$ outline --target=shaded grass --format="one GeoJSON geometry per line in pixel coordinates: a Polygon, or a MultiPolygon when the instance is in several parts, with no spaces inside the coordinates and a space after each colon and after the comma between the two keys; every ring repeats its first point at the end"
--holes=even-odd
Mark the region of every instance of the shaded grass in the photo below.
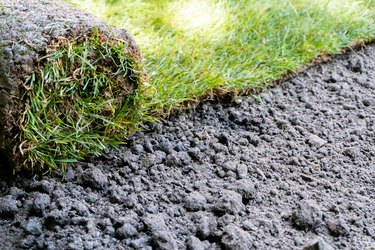
{"type": "Polygon", "coordinates": [[[373,39],[375,35],[375,0],[337,0],[333,1],[323,0],[287,0],[283,1],[273,0],[170,0],[73,0],[73,2],[101,17],[114,25],[127,28],[134,35],[146,59],[147,70],[151,75],[151,83],[156,89],[155,97],[146,104],[151,112],[160,113],[183,107],[189,102],[209,96],[212,91],[239,93],[257,91],[269,86],[269,83],[287,73],[296,71],[300,67],[321,54],[330,54],[339,53],[342,48],[357,42],[373,39]]]}
{"type": "Polygon", "coordinates": [[[98,154],[106,149],[110,145],[115,145],[121,142],[125,135],[136,128],[141,117],[140,113],[142,109],[138,102],[143,99],[137,97],[141,87],[142,67],[125,53],[126,46],[124,42],[100,35],[95,30],[91,35],[78,37],[70,40],[64,39],[58,41],[50,46],[43,57],[38,61],[37,70],[29,79],[24,86],[26,90],[22,101],[26,103],[21,124],[21,133],[18,139],[22,142],[19,147],[21,154],[25,156],[25,163],[29,169],[56,169],[64,170],[65,165],[76,161],[87,155],[98,154]]]}

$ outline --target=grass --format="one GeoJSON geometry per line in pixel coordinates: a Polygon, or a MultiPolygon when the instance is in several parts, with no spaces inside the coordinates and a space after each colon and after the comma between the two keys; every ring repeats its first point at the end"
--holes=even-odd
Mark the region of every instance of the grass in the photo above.
{"type": "Polygon", "coordinates": [[[24,85],[26,90],[22,101],[26,103],[23,116],[21,120],[20,149],[22,155],[25,155],[25,164],[30,169],[64,170],[66,164],[74,162],[87,155],[99,153],[107,149],[108,145],[118,144],[132,129],[136,128],[140,117],[140,107],[138,101],[143,100],[138,96],[141,88],[142,67],[125,53],[126,44],[122,41],[99,35],[95,30],[91,35],[78,37],[71,40],[63,39],[51,45],[44,56],[38,61],[37,70],[24,85]]]}
{"type": "Polygon", "coordinates": [[[93,13],[114,25],[126,28],[136,39],[146,59],[146,67],[151,76],[151,85],[156,89],[154,98],[146,104],[152,113],[164,114],[172,110],[185,107],[187,103],[193,103],[197,100],[228,92],[234,94],[255,92],[268,87],[272,81],[287,73],[294,72],[303,65],[322,54],[338,54],[342,48],[360,41],[367,41],[375,38],[375,0],[369,0],[232,0],[73,0],[72,2],[93,13]]]}
{"type": "Polygon", "coordinates": [[[163,0],[70,0],[68,1],[90,11],[113,25],[126,28],[135,38],[145,58],[145,66],[151,78],[146,89],[121,89],[120,82],[129,77],[139,82],[139,67],[121,52],[125,45],[101,40],[96,36],[66,43],[60,43],[55,50],[49,51],[39,63],[39,69],[26,84],[28,90],[23,99],[27,101],[20,137],[22,142],[19,148],[27,157],[26,162],[51,169],[63,169],[67,164],[90,154],[97,154],[107,149],[107,145],[119,144],[127,134],[152,117],[158,117],[216,95],[252,93],[268,88],[274,80],[295,71],[321,54],[339,53],[342,48],[360,41],[372,40],[375,35],[375,0],[369,0],[163,0]],[[91,59],[88,51],[94,49],[99,54],[91,59]],[[109,67],[102,67],[109,59],[116,64],[109,67]]]}

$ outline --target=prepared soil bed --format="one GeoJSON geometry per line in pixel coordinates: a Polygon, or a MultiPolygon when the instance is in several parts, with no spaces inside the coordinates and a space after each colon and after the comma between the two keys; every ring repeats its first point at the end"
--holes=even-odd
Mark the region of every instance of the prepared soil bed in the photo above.
{"type": "Polygon", "coordinates": [[[367,48],[337,57],[329,62],[314,66],[280,86],[255,98],[245,97],[239,98],[232,104],[206,103],[193,110],[167,120],[161,125],[150,125],[130,138],[128,146],[111,152],[107,155],[74,165],[64,174],[26,176],[18,175],[11,180],[5,178],[1,181],[0,214],[0,249],[7,249],[263,249],[375,249],[375,47],[370,44],[367,48]]]}

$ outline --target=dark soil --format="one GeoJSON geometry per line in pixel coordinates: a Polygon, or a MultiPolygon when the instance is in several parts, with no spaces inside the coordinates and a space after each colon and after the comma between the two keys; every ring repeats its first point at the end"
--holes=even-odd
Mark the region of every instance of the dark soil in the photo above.
{"type": "Polygon", "coordinates": [[[259,249],[375,249],[375,46],[335,58],[330,62],[315,66],[257,98],[238,98],[234,104],[206,103],[196,109],[166,121],[161,125],[147,126],[145,131],[131,136],[129,146],[113,151],[105,156],[75,165],[65,175],[41,176],[18,176],[13,180],[2,180],[1,185],[0,210],[0,249],[259,249]]]}

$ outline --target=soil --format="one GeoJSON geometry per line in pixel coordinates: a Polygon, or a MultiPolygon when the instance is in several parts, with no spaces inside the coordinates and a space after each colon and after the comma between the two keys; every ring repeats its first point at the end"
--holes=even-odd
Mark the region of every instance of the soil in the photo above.
{"type": "Polygon", "coordinates": [[[132,135],[127,146],[112,151],[106,155],[76,164],[63,175],[56,173],[50,176],[36,175],[19,175],[12,179],[3,178],[0,184],[0,249],[235,249],[375,249],[375,47],[370,44],[367,48],[334,58],[329,62],[314,66],[270,91],[255,97],[240,97],[233,103],[205,103],[193,110],[169,119],[158,125],[147,124],[143,131],[132,135]]]}

